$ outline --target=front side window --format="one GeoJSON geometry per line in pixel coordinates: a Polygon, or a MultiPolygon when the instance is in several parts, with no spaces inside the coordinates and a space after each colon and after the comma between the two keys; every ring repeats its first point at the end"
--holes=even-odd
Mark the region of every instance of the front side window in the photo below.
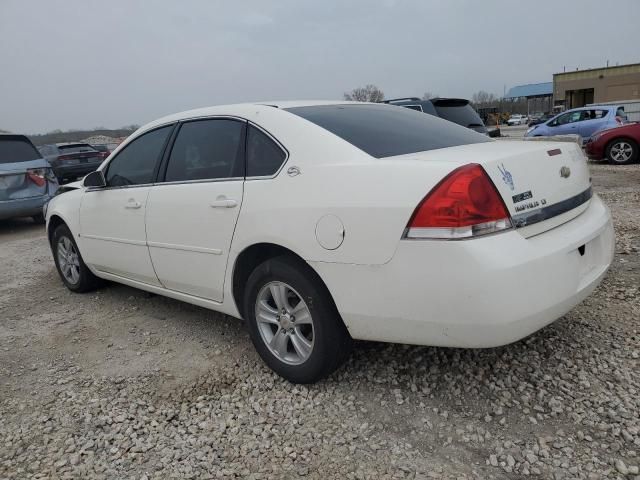
{"type": "Polygon", "coordinates": [[[169,125],[144,134],[130,142],[109,164],[105,175],[107,186],[115,187],[146,184],[153,183],[156,165],[160,158],[167,140],[174,126],[169,125]]]}
{"type": "Polygon", "coordinates": [[[249,125],[247,143],[247,177],[264,176],[272,176],[277,172],[286,158],[286,153],[270,138],[264,133],[257,128],[249,125]]]}
{"type": "Polygon", "coordinates": [[[209,119],[189,122],[182,125],[172,148],[167,167],[165,178],[166,182],[218,179],[240,177],[244,175],[244,168],[243,135],[245,123],[240,121],[228,119],[209,119]]]}

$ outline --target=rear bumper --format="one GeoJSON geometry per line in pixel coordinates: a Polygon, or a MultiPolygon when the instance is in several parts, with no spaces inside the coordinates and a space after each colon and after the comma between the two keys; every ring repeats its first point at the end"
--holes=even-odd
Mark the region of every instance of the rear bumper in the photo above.
{"type": "Polygon", "coordinates": [[[311,264],[325,281],[352,336],[359,339],[425,345],[480,348],[504,345],[521,339],[559,318],[589,295],[601,281],[613,259],[614,247],[614,233],[609,210],[595,195],[586,211],[574,219],[549,231],[527,239],[516,231],[465,241],[401,241],[394,256],[387,264],[369,266],[315,262],[311,264]]]}
{"type": "Polygon", "coordinates": [[[43,214],[43,208],[52,197],[49,195],[41,195],[41,196],[3,201],[0,201],[0,219],[5,219],[23,217],[28,217],[43,214]]]}
{"type": "Polygon", "coordinates": [[[96,162],[92,163],[85,163],[70,165],[57,166],[53,167],[54,172],[57,178],[78,177],[83,176],[96,170],[100,166],[102,162],[96,162]]]}

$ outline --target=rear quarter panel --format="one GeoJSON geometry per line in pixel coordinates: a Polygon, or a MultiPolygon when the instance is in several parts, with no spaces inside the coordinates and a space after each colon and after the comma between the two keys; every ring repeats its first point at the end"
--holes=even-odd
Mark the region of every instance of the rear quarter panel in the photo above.
{"type": "Polygon", "coordinates": [[[375,159],[325,130],[297,117],[292,121],[291,114],[273,109],[246,116],[278,139],[289,152],[289,159],[275,178],[246,180],[243,202],[232,246],[232,257],[253,244],[265,242],[274,243],[290,249],[308,261],[337,262],[360,264],[381,264],[387,262],[393,255],[413,210],[431,188],[456,165],[435,160],[428,164],[409,155],[387,159],[375,159]],[[327,250],[320,245],[316,238],[316,224],[325,215],[334,215],[340,219],[344,227],[344,241],[336,250],[327,250]],[[289,176],[286,169],[297,166],[301,173],[296,176],[289,176]]]}

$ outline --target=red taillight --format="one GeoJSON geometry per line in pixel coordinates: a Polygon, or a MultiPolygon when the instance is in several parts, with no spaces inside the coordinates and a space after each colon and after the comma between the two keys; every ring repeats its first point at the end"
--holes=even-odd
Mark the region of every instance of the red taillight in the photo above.
{"type": "Polygon", "coordinates": [[[424,238],[451,239],[468,238],[511,228],[511,223],[508,211],[496,188],[482,167],[477,164],[468,164],[453,171],[429,192],[415,210],[407,226],[405,238],[424,238]]]}
{"type": "Polygon", "coordinates": [[[27,170],[27,178],[35,184],[40,187],[44,186],[46,183],[46,171],[43,169],[35,169],[33,170],[27,170]]]}
{"type": "Polygon", "coordinates": [[[76,156],[68,155],[61,155],[57,157],[57,160],[60,161],[75,160],[77,159],[76,156]]]}

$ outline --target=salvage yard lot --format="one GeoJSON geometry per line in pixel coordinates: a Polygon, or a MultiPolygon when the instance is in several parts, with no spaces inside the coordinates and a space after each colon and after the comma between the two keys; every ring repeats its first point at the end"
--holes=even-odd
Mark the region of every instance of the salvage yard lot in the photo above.
{"type": "Polygon", "coordinates": [[[43,229],[27,221],[0,222],[0,478],[300,478],[518,478],[529,475],[539,478],[635,478],[640,458],[640,165],[621,167],[591,164],[594,187],[612,210],[617,236],[616,259],[605,281],[590,298],[559,321],[520,343],[486,351],[359,343],[347,365],[327,380],[312,386],[293,386],[273,374],[256,355],[243,323],[217,313],[113,283],[92,294],[74,295],[62,285],[53,265],[43,229]]]}

